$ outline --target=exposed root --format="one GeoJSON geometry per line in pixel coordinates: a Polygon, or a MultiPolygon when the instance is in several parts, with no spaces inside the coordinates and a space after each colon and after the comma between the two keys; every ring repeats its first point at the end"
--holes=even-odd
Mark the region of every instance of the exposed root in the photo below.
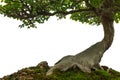
{"type": "Polygon", "coordinates": [[[66,56],[64,57],[60,60],[48,71],[46,75],[50,75],[53,74],[54,70],[58,69],[58,70],[62,71],[66,71],[71,68],[75,66],[79,68],[80,70],[84,72],[91,73],[91,69],[95,69],[95,70],[99,68],[100,68],[99,64],[104,53],[104,43],[103,42],[99,42],[95,44],[86,50],[82,52],[72,56],[73,55],[66,56]]]}

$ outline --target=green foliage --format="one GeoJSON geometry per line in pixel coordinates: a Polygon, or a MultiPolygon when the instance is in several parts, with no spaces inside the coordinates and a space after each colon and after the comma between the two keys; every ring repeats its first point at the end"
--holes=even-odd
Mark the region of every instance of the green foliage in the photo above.
{"type": "Polygon", "coordinates": [[[92,25],[96,24],[99,25],[100,23],[100,18],[95,16],[95,15],[89,12],[82,12],[80,13],[75,13],[71,15],[71,19],[77,21],[84,23],[92,24],[92,25]],[[83,16],[84,16],[84,17],[83,18],[83,16]]]}
{"type": "Polygon", "coordinates": [[[100,4],[102,4],[104,0],[90,0],[90,4],[95,7],[98,8],[100,8],[98,7],[102,5],[100,4]]]}
{"type": "MultiPolygon", "coordinates": [[[[27,26],[28,28],[33,27],[34,29],[36,23],[43,23],[49,19],[51,15],[52,16],[56,16],[60,19],[62,18],[66,18],[66,15],[69,15],[70,13],[71,17],[69,17],[73,20],[78,21],[84,23],[92,24],[96,24],[99,25],[101,23],[99,14],[98,16],[95,11],[99,11],[101,7],[101,5],[107,0],[2,0],[2,3],[4,3],[4,5],[2,4],[0,4],[0,14],[3,14],[4,16],[11,17],[15,19],[17,19],[23,22],[23,24],[19,26],[22,27],[27,26]]],[[[110,6],[114,9],[115,14],[114,18],[116,22],[119,22],[120,18],[120,12],[119,14],[120,8],[119,3],[120,5],[120,0],[113,0],[115,1],[115,5],[110,6]]]]}

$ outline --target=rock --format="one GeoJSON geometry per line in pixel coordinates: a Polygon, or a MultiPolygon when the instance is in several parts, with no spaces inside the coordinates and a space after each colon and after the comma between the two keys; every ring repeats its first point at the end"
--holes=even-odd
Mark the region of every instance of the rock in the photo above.
{"type": "Polygon", "coordinates": [[[101,66],[103,70],[107,71],[109,73],[110,68],[106,66],[101,66]]]}
{"type": "Polygon", "coordinates": [[[47,62],[48,61],[44,61],[40,62],[37,66],[37,67],[44,68],[49,68],[49,66],[47,62]]]}

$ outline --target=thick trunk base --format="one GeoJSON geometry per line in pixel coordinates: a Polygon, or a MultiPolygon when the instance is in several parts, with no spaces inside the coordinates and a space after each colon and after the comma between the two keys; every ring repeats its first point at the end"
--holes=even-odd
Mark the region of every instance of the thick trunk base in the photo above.
{"type": "Polygon", "coordinates": [[[99,65],[101,59],[103,55],[105,50],[104,47],[104,43],[103,42],[99,42],[95,44],[90,47],[84,51],[75,55],[71,55],[67,56],[64,57],[60,60],[48,71],[46,75],[50,75],[53,74],[54,70],[57,70],[55,69],[62,71],[66,71],[71,68],[74,67],[78,67],[81,71],[89,73],[91,73],[91,69],[95,69],[95,70],[101,67],[99,65]]]}

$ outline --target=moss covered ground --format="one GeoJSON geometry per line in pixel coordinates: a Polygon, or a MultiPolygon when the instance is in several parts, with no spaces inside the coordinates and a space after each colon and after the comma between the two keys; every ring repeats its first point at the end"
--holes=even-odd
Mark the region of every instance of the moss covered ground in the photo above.
{"type": "Polygon", "coordinates": [[[108,70],[110,71],[108,72],[104,70],[100,70],[92,71],[92,73],[86,73],[82,72],[78,69],[77,68],[75,69],[71,69],[65,72],[61,72],[57,70],[55,71],[53,75],[47,76],[46,77],[46,72],[50,69],[48,68],[41,68],[38,66],[34,66],[36,67],[23,68],[25,69],[19,70],[19,71],[7,76],[5,76],[2,78],[0,80],[120,80],[120,72],[118,72],[112,69],[108,70]]]}

